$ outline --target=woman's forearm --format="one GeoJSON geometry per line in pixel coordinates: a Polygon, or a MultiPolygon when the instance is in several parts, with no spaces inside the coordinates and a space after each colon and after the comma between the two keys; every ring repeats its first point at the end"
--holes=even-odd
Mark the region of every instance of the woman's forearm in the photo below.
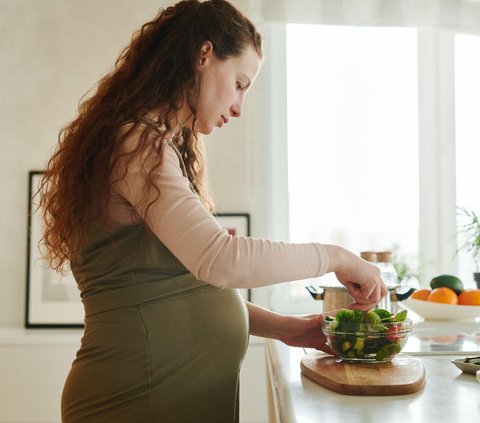
{"type": "Polygon", "coordinates": [[[249,314],[249,331],[251,335],[268,338],[276,339],[280,339],[282,322],[284,316],[248,302],[246,304],[249,314]]]}
{"type": "Polygon", "coordinates": [[[249,312],[250,322],[250,334],[262,337],[279,340],[290,346],[314,348],[321,350],[329,354],[334,354],[326,342],[326,338],[322,331],[322,325],[324,318],[324,314],[317,314],[297,316],[282,315],[247,302],[246,304],[249,312]]]}

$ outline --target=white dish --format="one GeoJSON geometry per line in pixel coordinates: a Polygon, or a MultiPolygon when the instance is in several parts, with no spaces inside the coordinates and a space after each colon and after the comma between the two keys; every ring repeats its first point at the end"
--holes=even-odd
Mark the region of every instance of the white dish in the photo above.
{"type": "Polygon", "coordinates": [[[472,319],[480,317],[480,306],[456,305],[452,305],[408,298],[409,299],[399,302],[408,309],[418,314],[427,320],[451,320],[472,319]]]}
{"type": "Polygon", "coordinates": [[[480,364],[466,363],[464,360],[466,359],[454,359],[450,361],[455,365],[455,366],[461,370],[466,373],[472,374],[476,374],[476,372],[480,370],[480,364]]]}

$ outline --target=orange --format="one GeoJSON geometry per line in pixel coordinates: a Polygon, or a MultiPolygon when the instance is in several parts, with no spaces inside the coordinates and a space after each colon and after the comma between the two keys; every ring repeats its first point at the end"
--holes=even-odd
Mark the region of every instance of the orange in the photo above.
{"type": "Polygon", "coordinates": [[[462,335],[436,335],[438,336],[433,336],[429,337],[429,338],[433,344],[440,345],[449,345],[455,343],[459,337],[464,336],[462,335]]]}
{"type": "Polygon", "coordinates": [[[458,297],[456,293],[451,289],[447,287],[440,287],[432,290],[428,297],[428,301],[455,305],[458,304],[458,297]]]}
{"type": "Polygon", "coordinates": [[[459,295],[458,300],[458,304],[463,305],[480,305],[480,289],[473,289],[469,290],[465,290],[459,295]]]}
{"type": "Polygon", "coordinates": [[[414,299],[427,301],[431,292],[429,289],[418,289],[411,294],[411,298],[414,299]]]}

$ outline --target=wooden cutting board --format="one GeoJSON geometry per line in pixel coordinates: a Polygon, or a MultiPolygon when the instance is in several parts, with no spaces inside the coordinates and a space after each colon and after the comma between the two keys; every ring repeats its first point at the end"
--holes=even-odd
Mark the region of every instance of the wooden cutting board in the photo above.
{"type": "Polygon", "coordinates": [[[330,356],[318,351],[313,351],[303,357],[301,361],[301,370],[304,375],[315,382],[335,392],[348,395],[365,395],[377,396],[410,394],[419,390],[425,384],[425,371],[422,362],[416,358],[399,355],[390,362],[382,363],[357,363],[345,362],[337,357],[330,356]]]}

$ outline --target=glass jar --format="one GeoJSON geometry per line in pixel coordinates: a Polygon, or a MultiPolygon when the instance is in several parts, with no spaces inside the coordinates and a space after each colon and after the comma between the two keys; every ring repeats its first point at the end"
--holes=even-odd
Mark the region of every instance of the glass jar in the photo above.
{"type": "Polygon", "coordinates": [[[398,287],[399,283],[396,270],[395,269],[392,260],[392,252],[388,251],[382,251],[380,252],[376,252],[376,256],[377,260],[376,264],[379,268],[381,272],[381,276],[384,282],[388,288],[398,287]]]}

